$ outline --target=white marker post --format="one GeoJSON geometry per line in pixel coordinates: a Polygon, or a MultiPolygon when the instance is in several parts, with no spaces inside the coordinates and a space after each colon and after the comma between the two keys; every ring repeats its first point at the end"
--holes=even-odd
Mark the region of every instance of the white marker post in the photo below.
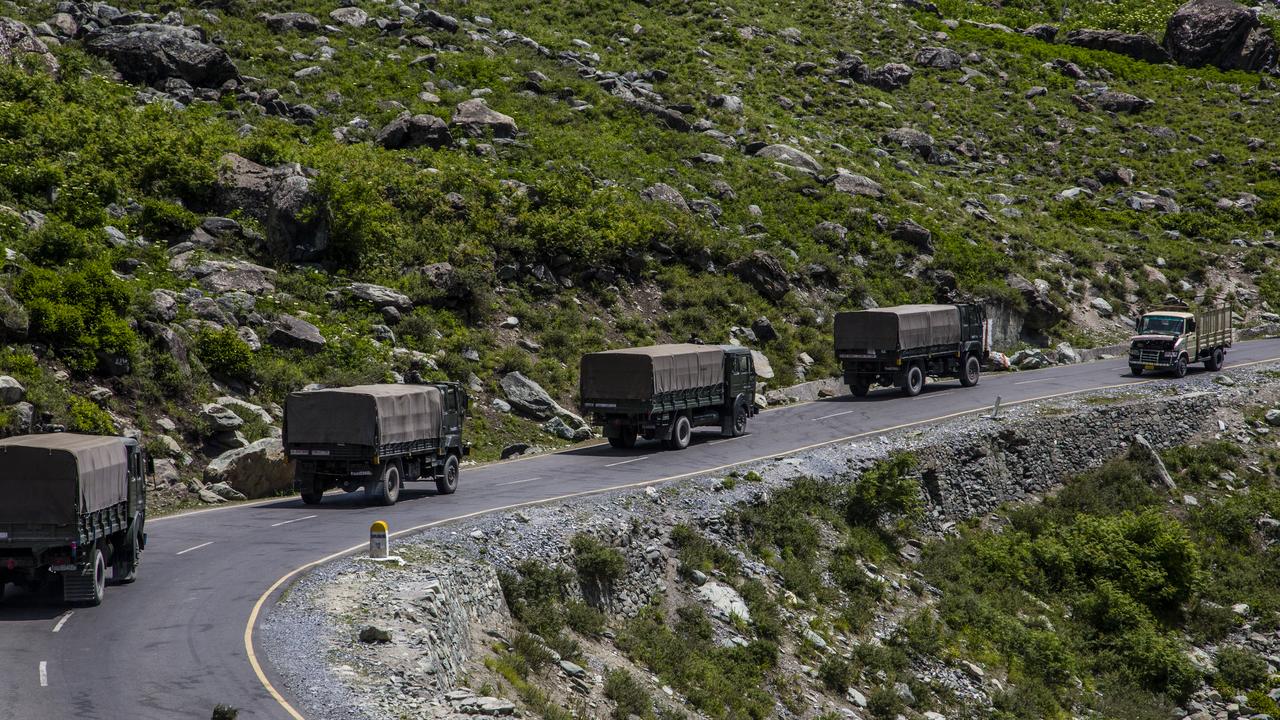
{"type": "Polygon", "coordinates": [[[388,526],[386,522],[380,520],[373,523],[370,529],[370,537],[369,554],[370,558],[377,560],[386,560],[389,556],[389,537],[388,526]]]}

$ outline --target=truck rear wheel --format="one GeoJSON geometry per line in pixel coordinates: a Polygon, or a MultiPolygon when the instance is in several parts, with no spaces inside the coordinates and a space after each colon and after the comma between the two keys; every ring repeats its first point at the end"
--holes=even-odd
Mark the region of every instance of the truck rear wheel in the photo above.
{"type": "Polygon", "coordinates": [[[859,379],[855,379],[849,386],[851,393],[856,397],[866,397],[869,393],[871,383],[869,380],[859,379]]]}
{"type": "Polygon", "coordinates": [[[1222,348],[1215,348],[1204,362],[1205,369],[1209,371],[1218,371],[1222,369],[1225,361],[1225,354],[1222,348]]]}
{"type": "Polygon", "coordinates": [[[401,484],[401,475],[397,463],[390,462],[385,465],[374,494],[378,503],[384,506],[393,506],[398,500],[401,484]]]}
{"type": "Polygon", "coordinates": [[[460,471],[458,458],[451,454],[446,460],[441,474],[436,481],[436,485],[438,494],[445,495],[452,494],[456,491],[458,483],[460,471]]]}
{"type": "Polygon", "coordinates": [[[299,476],[298,483],[301,498],[305,505],[317,505],[321,503],[323,496],[323,490],[313,474],[308,476],[299,476]]]}
{"type": "Polygon", "coordinates": [[[62,574],[64,602],[90,606],[97,606],[101,604],[105,593],[106,575],[106,564],[101,548],[95,546],[90,557],[90,567],[88,571],[75,571],[62,574]]]}
{"type": "Polygon", "coordinates": [[[963,387],[971,387],[977,385],[980,378],[981,368],[981,364],[977,356],[969,355],[965,361],[961,370],[960,378],[960,382],[963,387]]]}
{"type": "Polygon", "coordinates": [[[919,395],[923,388],[925,383],[925,378],[923,369],[917,364],[912,364],[903,371],[899,380],[900,386],[904,395],[908,397],[913,397],[919,395]]]}
{"type": "Polygon", "coordinates": [[[637,439],[637,431],[635,427],[631,426],[624,426],[619,432],[618,437],[609,437],[608,440],[612,447],[620,449],[629,449],[634,447],[637,439]]]}
{"type": "Polygon", "coordinates": [[[670,449],[681,450],[687,448],[691,441],[692,425],[687,415],[680,415],[676,420],[672,429],[669,445],[670,449]]]}

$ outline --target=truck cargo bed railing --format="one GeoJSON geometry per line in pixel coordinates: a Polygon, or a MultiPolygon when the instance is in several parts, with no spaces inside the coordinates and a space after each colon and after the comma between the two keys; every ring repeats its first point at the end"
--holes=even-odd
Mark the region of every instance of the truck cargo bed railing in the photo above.
{"type": "Polygon", "coordinates": [[[441,441],[436,439],[397,443],[390,443],[377,446],[325,444],[290,444],[287,449],[288,457],[296,459],[310,459],[320,461],[359,461],[371,459],[374,455],[380,458],[394,458],[402,456],[435,452],[440,447],[441,441]]]}

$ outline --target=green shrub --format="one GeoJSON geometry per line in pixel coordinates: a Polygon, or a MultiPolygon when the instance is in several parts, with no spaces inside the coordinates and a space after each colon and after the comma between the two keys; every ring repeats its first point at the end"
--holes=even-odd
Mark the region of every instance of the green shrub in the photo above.
{"type": "Polygon", "coordinates": [[[142,208],[139,219],[139,230],[150,241],[175,237],[195,229],[200,221],[196,214],[175,203],[153,198],[145,198],[142,203],[142,208]]]}
{"type": "Polygon", "coordinates": [[[528,671],[536,672],[553,661],[553,656],[543,642],[536,637],[527,633],[518,633],[512,641],[512,652],[521,658],[527,670],[521,675],[527,675],[528,671]]]}
{"type": "Polygon", "coordinates": [[[694,569],[707,573],[718,570],[730,576],[736,575],[739,570],[738,562],[730,552],[687,525],[679,524],[671,530],[671,541],[676,549],[680,564],[679,572],[684,575],[689,575],[694,569]]]}
{"type": "Polygon", "coordinates": [[[897,453],[878,462],[859,477],[846,493],[844,510],[846,519],[851,525],[874,526],[887,519],[897,517],[913,519],[922,511],[922,503],[918,484],[911,474],[917,463],[916,458],[909,453],[897,453]]]}
{"type": "Polygon", "coordinates": [[[62,356],[73,370],[83,373],[93,372],[99,367],[100,357],[132,357],[136,351],[136,336],[125,320],[130,298],[128,287],[113,274],[105,263],[94,261],[56,271],[39,268],[30,268],[16,279],[14,295],[24,303],[30,315],[30,331],[33,336],[58,348],[62,356]]]}
{"type": "Polygon", "coordinates": [[[838,696],[843,697],[854,678],[853,670],[847,661],[838,657],[829,657],[823,661],[818,670],[818,676],[827,690],[838,696]]]}
{"type": "Polygon", "coordinates": [[[197,336],[196,349],[197,354],[208,370],[214,375],[239,380],[251,380],[254,376],[253,350],[232,328],[224,328],[220,330],[203,329],[197,336]]]}
{"type": "Polygon", "coordinates": [[[603,632],[605,625],[605,616],[601,611],[586,604],[578,601],[570,601],[564,605],[564,618],[568,627],[583,635],[596,636],[603,632]]]}
{"type": "Polygon", "coordinates": [[[1256,653],[1246,648],[1235,646],[1225,646],[1218,652],[1216,660],[1217,671],[1215,679],[1229,687],[1244,692],[1263,686],[1269,678],[1267,661],[1256,653]]]}
{"type": "Polygon", "coordinates": [[[904,711],[905,705],[902,699],[893,687],[881,686],[873,690],[867,697],[867,709],[873,718],[880,720],[892,720],[904,711]]]}
{"type": "Polygon", "coordinates": [[[116,434],[114,423],[108,413],[90,400],[79,397],[72,397],[69,406],[69,416],[68,429],[75,432],[98,435],[112,435],[116,434]]]}
{"type": "Polygon", "coordinates": [[[618,668],[606,671],[603,690],[604,696],[616,703],[611,716],[616,720],[626,720],[631,716],[646,718],[653,718],[653,702],[645,688],[631,673],[624,669],[618,668]]]}
{"type": "Polygon", "coordinates": [[[574,565],[579,579],[584,585],[606,594],[610,591],[614,582],[622,577],[626,571],[626,560],[618,550],[604,545],[592,536],[585,533],[579,533],[572,538],[570,544],[574,553],[574,565]]]}

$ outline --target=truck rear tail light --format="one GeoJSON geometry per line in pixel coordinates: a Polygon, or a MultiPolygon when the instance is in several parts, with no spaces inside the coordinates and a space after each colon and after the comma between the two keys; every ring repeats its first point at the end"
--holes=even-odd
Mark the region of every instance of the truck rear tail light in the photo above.
{"type": "Polygon", "coordinates": [[[13,571],[16,567],[16,560],[13,558],[9,558],[6,564],[8,570],[13,571]]]}

